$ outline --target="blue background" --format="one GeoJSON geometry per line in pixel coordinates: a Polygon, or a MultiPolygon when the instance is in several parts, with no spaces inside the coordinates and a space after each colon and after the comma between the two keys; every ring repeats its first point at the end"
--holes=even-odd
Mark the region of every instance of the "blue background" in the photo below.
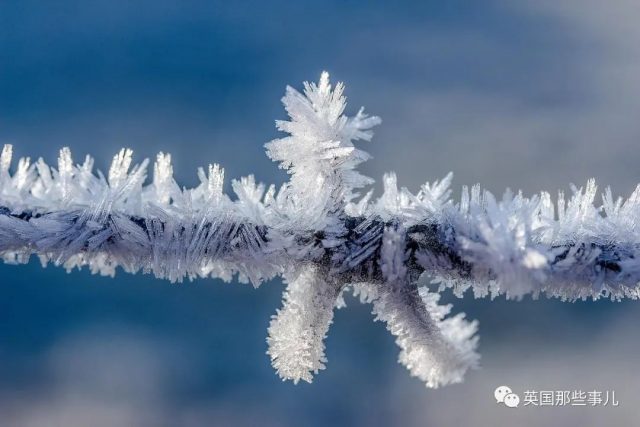
{"type": "MultiPolygon", "coordinates": [[[[335,81],[346,81],[351,115],[361,105],[384,119],[372,142],[361,145],[375,156],[361,169],[378,181],[384,171],[396,170],[400,183],[412,189],[454,170],[454,196],[459,197],[460,185],[478,182],[499,194],[508,186],[526,191],[567,189],[570,182],[583,183],[590,177],[614,186],[614,194],[628,194],[638,181],[640,121],[640,31],[637,27],[638,6],[631,2],[564,1],[412,2],[341,1],[299,2],[37,1],[0,1],[0,142],[14,144],[17,156],[42,157],[53,165],[60,147],[70,146],[77,162],[90,153],[103,172],[120,146],[133,147],[137,161],[161,151],[173,153],[175,175],[181,185],[196,185],[196,167],[218,161],[232,179],[252,173],[263,182],[281,183],[287,178],[264,154],[263,144],[278,136],[273,122],[286,116],[279,101],[287,84],[300,88],[303,80],[316,80],[325,68],[335,81]]],[[[115,279],[41,266],[35,259],[27,266],[0,265],[0,425],[24,426],[375,425],[536,425],[542,422],[561,422],[565,425],[621,425],[635,419],[640,387],[635,366],[638,309],[635,303],[484,300],[446,298],[480,322],[482,369],[468,374],[466,383],[429,391],[397,364],[397,348],[382,324],[372,322],[371,309],[349,298],[347,308],[338,311],[327,341],[328,368],[310,384],[281,383],[269,365],[265,339],[270,317],[280,304],[283,285],[277,280],[257,288],[210,279],[175,285],[149,276],[117,274],[115,279]],[[495,404],[493,390],[504,383],[521,393],[527,389],[615,389],[622,404],[617,408],[505,408],[495,404]]]]}

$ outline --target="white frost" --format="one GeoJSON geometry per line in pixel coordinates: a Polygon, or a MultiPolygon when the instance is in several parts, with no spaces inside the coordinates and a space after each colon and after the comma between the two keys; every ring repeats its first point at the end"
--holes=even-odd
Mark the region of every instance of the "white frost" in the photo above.
{"type": "Polygon", "coordinates": [[[583,188],[574,187],[568,200],[561,193],[556,204],[546,191],[532,197],[507,192],[499,199],[479,186],[464,187],[459,202],[450,198],[451,173],[439,182],[424,184],[416,195],[399,186],[393,172],[383,177],[384,193],[375,200],[371,191],[359,199],[359,192],[373,181],[355,169],[370,156],[353,144],[360,140],[369,141],[380,118],[366,116],[362,109],[353,117],[345,115],[346,101],[341,82],[333,88],[325,72],[318,83],[305,83],[303,94],[288,86],[283,102],[291,120],[276,123],[287,135],[266,144],[267,154],[292,176],[279,190],[259,183],[251,176],[232,181],[234,196],[223,194],[224,171],[217,163],[197,170],[200,184],[193,189],[181,188],[174,179],[170,154],[157,155],[150,184],[145,185],[148,160],[134,165],[132,150],[124,149],[115,156],[107,175],[93,172],[93,159],[87,156],[82,164],[74,164],[70,150],[62,148],[56,169],[41,160],[21,159],[11,174],[12,146],[5,145],[0,156],[0,256],[5,262],[24,263],[33,255],[68,269],[85,266],[95,273],[114,275],[118,267],[132,273],[140,271],[173,281],[214,276],[230,281],[234,275],[255,285],[280,274],[288,282],[282,307],[270,323],[268,345],[273,366],[283,379],[308,381],[325,366],[324,341],[336,306],[343,306],[342,293],[348,288],[372,305],[375,318],[384,321],[400,347],[400,362],[430,387],[461,381],[466,370],[478,365],[476,323],[466,321],[462,314],[447,316],[451,307],[438,304],[439,294],[419,285],[419,277],[429,277],[460,295],[469,288],[478,296],[505,294],[509,298],[543,294],[568,300],[607,297],[615,299],[640,296],[640,186],[626,201],[614,199],[607,188],[601,206],[596,205],[597,188],[593,180],[583,188]]]}

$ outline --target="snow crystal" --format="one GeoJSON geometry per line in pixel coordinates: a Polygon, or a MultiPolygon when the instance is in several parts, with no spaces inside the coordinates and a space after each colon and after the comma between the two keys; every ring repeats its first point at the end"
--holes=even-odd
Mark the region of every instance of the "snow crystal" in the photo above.
{"type": "Polygon", "coordinates": [[[253,175],[232,181],[233,197],[223,193],[224,170],[216,163],[197,170],[200,184],[193,189],[181,188],[174,179],[170,154],[157,154],[151,184],[145,185],[148,160],[134,165],[132,150],[124,149],[115,156],[107,176],[93,172],[93,159],[87,156],[82,164],[75,164],[67,147],[61,150],[57,168],[24,157],[10,174],[13,149],[7,144],[0,155],[0,258],[9,263],[25,263],[32,254],[68,270],[86,265],[92,272],[113,276],[118,267],[127,272],[143,272],[174,281],[202,277],[237,278],[257,285],[275,276],[282,276],[287,284],[282,306],[269,324],[268,353],[278,374],[284,379],[310,381],[317,372],[325,368],[324,340],[333,318],[333,309],[345,305],[341,295],[348,289],[372,306],[375,319],[385,322],[400,348],[399,361],[430,388],[461,381],[466,371],[478,364],[476,323],[465,320],[463,314],[449,316],[450,306],[438,304],[439,293],[428,290],[421,280],[431,279],[460,296],[469,288],[478,296],[520,298],[526,294],[555,296],[565,300],[638,297],[640,277],[640,231],[636,223],[640,212],[640,186],[626,201],[613,199],[610,189],[605,190],[602,206],[596,206],[597,186],[590,180],[584,188],[573,187],[569,199],[560,193],[556,204],[546,191],[532,197],[508,191],[499,199],[478,185],[464,189],[458,203],[451,198],[451,173],[439,182],[424,184],[416,195],[398,185],[394,173],[383,176],[384,193],[374,201],[371,190],[360,198],[359,192],[372,182],[355,168],[370,157],[354,143],[369,140],[380,118],[366,116],[362,109],[354,116],[347,116],[343,84],[330,85],[328,73],[323,73],[318,84],[305,82],[303,94],[288,86],[283,102],[291,120],[277,122],[277,128],[288,134],[266,144],[267,155],[290,174],[290,180],[279,189],[256,182],[253,175]]]}

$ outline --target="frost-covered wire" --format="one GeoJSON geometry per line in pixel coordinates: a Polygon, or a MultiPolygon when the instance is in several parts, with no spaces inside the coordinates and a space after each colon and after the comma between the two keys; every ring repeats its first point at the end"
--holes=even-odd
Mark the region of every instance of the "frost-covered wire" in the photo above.
{"type": "Polygon", "coordinates": [[[114,275],[117,266],[132,274],[140,271],[173,281],[215,276],[230,281],[234,275],[257,286],[263,281],[280,275],[287,284],[283,304],[269,324],[268,353],[278,374],[284,379],[311,381],[314,374],[325,367],[324,340],[332,321],[334,308],[344,306],[343,292],[352,292],[371,305],[376,319],[385,322],[401,349],[400,362],[430,387],[461,381],[466,371],[478,364],[476,325],[459,314],[449,317],[450,305],[439,305],[439,291],[449,287],[459,296],[469,288],[477,296],[520,298],[525,294],[554,296],[563,300],[638,297],[640,277],[640,186],[626,201],[614,199],[607,188],[601,206],[595,204],[597,189],[593,180],[583,188],[574,188],[568,199],[561,192],[555,204],[548,192],[529,197],[507,191],[500,200],[478,186],[464,188],[458,202],[450,196],[451,173],[439,182],[424,184],[416,194],[397,186],[395,174],[384,175],[384,193],[375,201],[371,193],[358,194],[373,181],[355,169],[369,155],[353,145],[356,140],[369,141],[380,118],[367,116],[362,109],[353,117],[346,116],[342,84],[331,87],[327,73],[323,73],[318,84],[306,83],[303,94],[288,86],[283,102],[291,120],[277,122],[277,128],[289,135],[266,144],[267,154],[292,176],[279,190],[256,183],[252,176],[232,181],[234,198],[223,193],[224,170],[216,164],[197,171],[201,183],[193,189],[180,188],[174,180],[170,154],[158,154],[151,182],[145,186],[148,161],[132,166],[132,151],[124,149],[115,156],[107,175],[93,173],[93,160],[87,156],[82,164],[74,164],[69,149],[61,149],[57,168],[22,158],[11,174],[12,147],[6,144],[0,156],[0,255],[6,263],[24,263],[33,255],[68,269],[87,266],[95,273],[114,275]],[[427,278],[440,285],[437,289],[422,286],[427,278]]]}

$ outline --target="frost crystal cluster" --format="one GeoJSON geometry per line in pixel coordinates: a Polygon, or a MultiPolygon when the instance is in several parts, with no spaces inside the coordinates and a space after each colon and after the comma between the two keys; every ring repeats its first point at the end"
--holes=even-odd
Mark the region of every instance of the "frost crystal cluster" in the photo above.
{"type": "Polygon", "coordinates": [[[463,313],[449,316],[450,306],[439,304],[439,293],[425,286],[426,279],[439,284],[438,291],[451,287],[459,297],[469,287],[477,297],[505,295],[509,298],[544,294],[565,300],[638,297],[640,277],[640,187],[625,201],[612,199],[610,189],[604,193],[602,206],[595,206],[596,184],[590,180],[584,188],[575,188],[567,200],[561,193],[555,204],[547,192],[529,198],[508,192],[499,200],[478,186],[463,189],[460,201],[450,199],[450,174],[439,182],[424,184],[416,194],[398,186],[394,174],[384,176],[384,193],[375,201],[371,193],[358,194],[373,181],[355,168],[369,157],[353,143],[372,139],[371,129],[381,121],[360,111],[353,117],[346,116],[342,83],[332,87],[325,72],[318,83],[305,83],[304,94],[288,87],[283,101],[291,120],[277,122],[277,128],[288,135],[267,143],[267,155],[290,174],[290,180],[277,190],[257,183],[252,176],[232,181],[233,197],[223,193],[224,170],[215,164],[197,171],[201,184],[192,189],[181,189],[173,178],[170,154],[158,154],[150,184],[145,185],[148,161],[132,166],[132,151],[124,149],[115,156],[107,175],[93,173],[93,160],[88,156],[82,164],[74,164],[69,149],[62,149],[56,168],[22,158],[11,175],[12,146],[5,145],[0,158],[0,255],[6,263],[25,263],[32,254],[69,270],[86,265],[95,273],[114,275],[117,266],[130,273],[141,271],[175,282],[200,277],[238,278],[256,285],[275,276],[282,276],[287,285],[282,306],[273,317],[268,330],[268,353],[277,372],[283,379],[311,381],[314,374],[325,367],[324,341],[336,308],[344,306],[343,292],[351,292],[373,307],[374,318],[385,323],[400,348],[399,361],[430,388],[461,381],[466,371],[478,364],[476,323],[465,320],[463,313]]]}

